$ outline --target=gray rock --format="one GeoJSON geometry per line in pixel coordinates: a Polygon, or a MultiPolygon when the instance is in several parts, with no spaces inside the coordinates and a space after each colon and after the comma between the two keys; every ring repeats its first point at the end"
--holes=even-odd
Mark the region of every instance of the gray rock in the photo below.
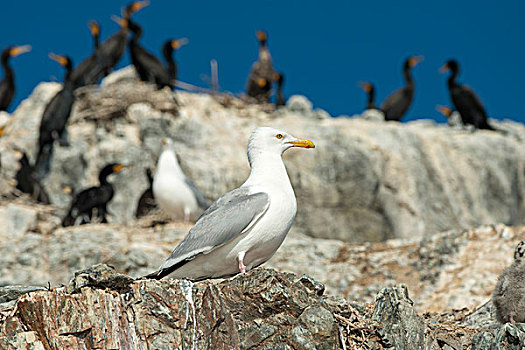
{"type": "Polygon", "coordinates": [[[380,334],[384,343],[396,349],[423,349],[425,342],[425,324],[421,317],[417,315],[413,306],[413,302],[409,297],[407,287],[404,285],[383,289],[376,297],[376,305],[371,319],[383,325],[380,334]]]}
{"type": "Polygon", "coordinates": [[[46,288],[39,286],[7,286],[3,287],[0,287],[0,305],[16,299],[25,294],[36,291],[46,290],[46,288]]]}
{"type": "MultiPolygon", "coordinates": [[[[109,206],[112,214],[108,220],[113,223],[131,223],[138,199],[148,184],[144,175],[144,168],[154,166],[158,156],[160,137],[167,136],[173,137],[183,171],[191,178],[209,199],[214,199],[243,183],[249,172],[246,156],[246,145],[249,134],[256,125],[268,125],[283,129],[299,137],[312,138],[318,147],[313,152],[291,152],[284,157],[298,200],[298,213],[295,225],[311,236],[359,242],[408,237],[415,238],[436,232],[493,223],[516,225],[525,223],[525,146],[525,127],[519,123],[499,122],[494,125],[506,130],[507,134],[487,131],[465,132],[426,121],[403,123],[378,123],[356,118],[329,118],[321,111],[312,111],[312,104],[304,96],[291,96],[286,107],[273,114],[258,105],[221,105],[213,96],[153,89],[150,85],[134,82],[134,72],[128,68],[110,75],[100,88],[80,90],[68,128],[72,147],[55,147],[51,172],[43,183],[53,202],[64,214],[71,200],[62,190],[69,185],[77,192],[96,183],[98,171],[107,161],[131,162],[135,167],[113,177],[117,194],[109,206]]],[[[48,83],[39,85],[34,92],[15,112],[5,134],[0,140],[0,149],[21,148],[34,157],[40,117],[45,104],[61,85],[48,83]]],[[[17,161],[7,152],[2,151],[2,170],[0,178],[1,191],[13,192],[8,182],[16,173],[17,161]]]]}

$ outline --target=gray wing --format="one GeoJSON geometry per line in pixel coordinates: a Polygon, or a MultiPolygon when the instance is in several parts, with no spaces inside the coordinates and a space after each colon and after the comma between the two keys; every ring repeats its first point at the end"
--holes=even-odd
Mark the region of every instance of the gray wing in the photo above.
{"type": "Polygon", "coordinates": [[[194,194],[198,204],[201,209],[207,209],[210,205],[209,201],[206,198],[192,180],[186,177],[185,178],[185,182],[192,191],[194,194]]]}
{"type": "Polygon", "coordinates": [[[188,234],[183,240],[174,250],[170,256],[162,265],[159,270],[159,275],[167,275],[166,270],[173,270],[200,254],[205,254],[223,245],[232,240],[253,226],[257,221],[266,211],[269,205],[269,198],[267,194],[262,192],[253,194],[248,194],[248,189],[243,188],[239,188],[224,195],[209,207],[199,218],[188,234]]]}

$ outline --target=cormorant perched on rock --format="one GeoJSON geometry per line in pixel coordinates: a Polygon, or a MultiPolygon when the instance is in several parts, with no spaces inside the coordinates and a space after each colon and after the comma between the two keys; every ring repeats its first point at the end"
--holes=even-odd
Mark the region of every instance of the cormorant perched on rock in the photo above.
{"type": "Polygon", "coordinates": [[[279,72],[275,72],[274,75],[274,79],[277,83],[276,102],[276,106],[284,106],[286,102],[284,96],[283,92],[284,78],[284,74],[279,72]]]}
{"type": "Polygon", "coordinates": [[[18,151],[21,155],[20,163],[20,167],[17,173],[15,178],[17,182],[16,188],[22,192],[27,193],[34,199],[44,204],[50,204],[49,198],[45,190],[37,178],[35,168],[30,164],[28,159],[26,153],[18,151]]]}
{"type": "Polygon", "coordinates": [[[496,309],[496,314],[497,320],[501,323],[505,323],[509,322],[513,324],[525,322],[525,241],[521,241],[515,248],[514,261],[499,277],[495,288],[493,292],[492,301],[496,309]]]}
{"type": "Polygon", "coordinates": [[[4,77],[0,84],[0,111],[6,111],[10,104],[15,94],[14,73],[8,62],[10,57],[15,57],[31,50],[31,46],[27,45],[22,46],[10,46],[4,49],[1,54],[1,64],[3,68],[4,72],[4,77]]]}
{"type": "Polygon", "coordinates": [[[100,52],[99,47],[99,42],[100,28],[97,22],[91,20],[88,25],[94,42],[94,53],[81,62],[71,73],[71,80],[76,88],[88,85],[93,85],[98,84],[98,81],[104,76],[105,70],[103,62],[103,57],[100,52]]]}
{"type": "Polygon", "coordinates": [[[68,213],[63,220],[62,225],[67,226],[83,224],[91,222],[95,217],[103,223],[107,223],[106,215],[108,202],[113,198],[114,192],[113,186],[107,181],[107,177],[114,173],[118,173],[123,170],[126,166],[116,163],[112,163],[105,166],[99,173],[99,179],[100,185],[86,189],[77,194],[73,200],[68,213]]]}
{"type": "Polygon", "coordinates": [[[199,214],[209,206],[207,199],[190,179],[186,177],[179,165],[174,150],[172,139],[163,139],[162,142],[164,146],[163,150],[158,160],[157,169],[153,182],[153,191],[154,197],[158,205],[162,210],[173,218],[182,218],[186,221],[197,218],[199,214]]]}
{"type": "Polygon", "coordinates": [[[268,102],[270,98],[274,72],[272,58],[267,45],[267,34],[263,31],[256,31],[256,37],[260,44],[259,47],[259,51],[258,60],[252,65],[247,84],[247,95],[255,98],[260,102],[268,102]]]}
{"type": "Polygon", "coordinates": [[[149,1],[135,1],[128,5],[123,11],[123,19],[113,18],[119,25],[121,29],[101,43],[99,49],[100,62],[103,67],[103,75],[109,74],[119,61],[123,55],[125,51],[128,39],[129,30],[128,21],[134,13],[149,5],[149,1]]]}
{"type": "Polygon", "coordinates": [[[416,57],[409,57],[405,62],[403,68],[404,77],[406,82],[405,86],[395,91],[385,99],[381,107],[381,109],[385,116],[385,120],[390,121],[400,121],[404,114],[406,113],[410,106],[414,95],[415,85],[411,75],[411,68],[415,67],[424,58],[420,56],[416,57]]]}
{"type": "Polygon", "coordinates": [[[474,91],[467,86],[456,82],[456,79],[459,73],[459,65],[456,60],[450,60],[440,68],[440,72],[443,73],[450,70],[451,74],[448,79],[448,86],[452,102],[461,116],[462,121],[464,125],[472,125],[479,129],[495,130],[488,122],[485,110],[481,101],[474,91]]]}
{"type": "Polygon", "coordinates": [[[71,74],[73,66],[72,60],[69,57],[61,55],[51,54],[48,56],[66,68],[63,87],[50,101],[47,105],[43,113],[40,126],[38,144],[39,149],[36,161],[36,167],[40,179],[47,174],[49,167],[49,158],[51,154],[54,140],[60,139],[63,144],[67,145],[66,136],[64,132],[75,99],[74,92],[74,85],[71,80],[71,74]]]}
{"type": "Polygon", "coordinates": [[[156,203],[153,194],[153,177],[150,169],[148,168],[146,171],[146,175],[148,179],[149,185],[148,189],[143,193],[139,200],[135,214],[135,217],[138,218],[142,217],[148,214],[152,210],[156,207],[156,203]]]}
{"type": "Polygon", "coordinates": [[[152,54],[142,47],[139,43],[140,38],[142,34],[142,27],[135,22],[130,20],[129,27],[133,34],[129,42],[129,47],[131,60],[141,80],[147,82],[156,84],[159,89],[167,86],[173,89],[177,75],[177,66],[172,57],[174,51],[188,42],[186,38],[178,40],[172,39],[165,42],[162,48],[162,52],[168,66],[165,66],[152,54]]]}
{"type": "Polygon", "coordinates": [[[377,109],[377,107],[375,103],[375,90],[374,85],[368,82],[359,82],[359,86],[367,93],[368,97],[368,99],[366,107],[367,110],[372,109],[377,109]]]}

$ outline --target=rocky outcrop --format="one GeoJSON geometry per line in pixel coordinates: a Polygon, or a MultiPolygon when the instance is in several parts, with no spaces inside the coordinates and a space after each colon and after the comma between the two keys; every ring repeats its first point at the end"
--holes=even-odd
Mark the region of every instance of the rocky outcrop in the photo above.
{"type": "Polygon", "coordinates": [[[350,304],[343,299],[324,296],[322,284],[305,275],[301,276],[259,268],[229,280],[193,283],[183,280],[134,280],[105,265],[97,265],[89,269],[79,271],[67,286],[50,290],[29,292],[19,297],[14,305],[0,306],[0,348],[5,349],[145,349],[349,349],[357,348],[378,349],[487,349],[503,346],[507,349],[520,349],[524,344],[525,331],[515,326],[507,325],[488,331],[481,331],[473,327],[462,326],[459,321],[465,316],[460,313],[448,318],[441,315],[418,315],[405,285],[382,289],[373,304],[350,304]]]}
{"type": "MultiPolygon", "coordinates": [[[[216,96],[152,89],[149,85],[136,82],[133,69],[126,68],[109,76],[99,88],[85,88],[80,91],[68,128],[71,147],[56,145],[50,173],[43,182],[59,215],[64,214],[72,198],[63,189],[70,186],[75,193],[97,182],[98,171],[105,163],[116,161],[135,165],[112,178],[117,192],[109,207],[113,224],[131,224],[138,199],[148,185],[144,169],[155,165],[160,149],[159,139],[164,136],[173,137],[183,170],[196,182],[210,200],[243,183],[249,172],[246,156],[246,143],[251,130],[258,125],[268,125],[283,129],[296,136],[313,139],[318,148],[311,152],[290,152],[285,155],[285,161],[297,195],[299,210],[295,225],[307,235],[355,242],[382,241],[392,238],[420,238],[443,230],[473,227],[482,224],[502,223],[516,225],[525,223],[525,126],[508,121],[496,124],[508,133],[458,130],[428,121],[417,121],[403,124],[370,121],[362,118],[331,118],[323,110],[312,110],[311,103],[302,96],[292,97],[286,107],[274,111],[271,106],[250,105],[230,96],[216,96]]],[[[7,195],[13,192],[12,181],[18,165],[12,149],[25,150],[34,161],[40,116],[46,103],[60,86],[55,83],[41,83],[9,118],[5,134],[0,140],[2,161],[0,194],[7,195]]]]}

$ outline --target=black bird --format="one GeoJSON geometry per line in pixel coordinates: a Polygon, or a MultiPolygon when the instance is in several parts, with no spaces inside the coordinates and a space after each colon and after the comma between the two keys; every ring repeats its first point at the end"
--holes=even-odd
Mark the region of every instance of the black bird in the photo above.
{"type": "Polygon", "coordinates": [[[63,227],[73,225],[89,223],[96,217],[103,223],[107,223],[106,215],[108,202],[113,198],[114,192],[113,186],[107,181],[107,177],[114,173],[118,173],[123,170],[126,166],[116,163],[112,163],[105,166],[99,173],[99,179],[100,185],[86,189],[77,194],[73,200],[68,213],[62,222],[63,227]]]}
{"type": "Polygon", "coordinates": [[[150,168],[146,169],[146,174],[149,182],[149,186],[147,190],[143,193],[139,200],[135,214],[135,217],[138,218],[142,217],[148,214],[152,210],[157,207],[156,205],[153,193],[153,178],[150,168]]]}
{"type": "Polygon", "coordinates": [[[15,92],[14,76],[14,72],[9,64],[9,60],[11,57],[15,57],[31,50],[31,46],[27,45],[22,46],[10,46],[4,49],[1,54],[1,64],[3,68],[4,72],[4,77],[0,84],[0,111],[6,111],[10,104],[14,96],[15,92]]]}
{"type": "Polygon", "coordinates": [[[460,115],[464,125],[472,125],[476,128],[480,129],[495,130],[488,122],[486,113],[482,103],[478,96],[468,86],[458,83],[456,79],[459,73],[459,65],[456,60],[449,60],[445,65],[440,68],[440,72],[443,73],[450,70],[451,74],[448,79],[448,86],[452,102],[460,115]]]}
{"type": "Polygon", "coordinates": [[[49,57],[65,67],[66,71],[64,80],[63,87],[51,100],[47,105],[43,113],[40,126],[38,144],[39,149],[35,166],[38,172],[39,178],[43,177],[47,174],[49,165],[49,158],[52,151],[53,143],[56,139],[60,139],[63,145],[67,145],[66,135],[64,131],[75,99],[74,92],[74,85],[71,80],[71,76],[73,64],[70,58],[62,55],[50,54],[49,57]]]}
{"type": "Polygon", "coordinates": [[[142,35],[142,27],[135,22],[129,19],[129,27],[133,34],[129,42],[129,47],[131,60],[141,80],[147,82],[156,84],[159,89],[167,86],[173,89],[175,81],[177,77],[177,66],[172,57],[174,51],[188,42],[185,38],[179,40],[171,39],[165,42],[162,49],[163,55],[167,63],[166,67],[152,54],[142,47],[139,43],[140,38],[142,35]]]}
{"type": "Polygon", "coordinates": [[[258,30],[256,33],[257,40],[259,41],[259,49],[258,60],[252,65],[248,79],[247,87],[246,91],[248,96],[256,98],[260,102],[268,102],[270,97],[273,79],[274,70],[273,67],[272,58],[267,45],[267,34],[263,31],[258,30]]]}
{"type": "Polygon", "coordinates": [[[279,72],[275,72],[274,75],[274,79],[277,83],[276,102],[275,101],[276,106],[284,106],[286,101],[285,100],[283,92],[284,76],[284,74],[279,72]]]}
{"type": "Polygon", "coordinates": [[[128,39],[129,30],[128,21],[134,13],[149,5],[149,1],[135,1],[128,5],[123,11],[123,18],[121,19],[115,17],[111,18],[120,25],[121,29],[112,35],[99,45],[98,53],[100,58],[100,63],[102,66],[103,76],[108,75],[120,60],[125,51],[128,39]]]}
{"type": "Polygon", "coordinates": [[[368,82],[359,82],[359,86],[367,93],[368,97],[368,99],[366,107],[367,110],[372,109],[377,109],[377,107],[375,103],[375,88],[373,84],[368,82]]]}
{"type": "Polygon", "coordinates": [[[104,59],[99,48],[99,42],[100,28],[97,22],[91,20],[88,25],[94,42],[94,53],[81,62],[71,73],[71,80],[75,88],[82,87],[82,86],[99,84],[97,83],[104,75],[106,68],[104,65],[104,59]]]}
{"type": "Polygon", "coordinates": [[[15,178],[17,182],[16,188],[22,192],[30,194],[32,198],[44,204],[50,204],[49,197],[41,183],[39,181],[36,174],[35,168],[30,164],[27,156],[25,152],[17,151],[22,154],[20,161],[20,168],[16,174],[15,178]]]}
{"type": "Polygon", "coordinates": [[[403,68],[404,77],[406,82],[405,86],[395,91],[390,95],[386,99],[382,104],[381,109],[385,116],[385,120],[390,121],[400,121],[404,114],[406,113],[410,106],[414,95],[415,85],[411,75],[411,68],[415,67],[424,57],[419,56],[417,57],[409,57],[405,62],[403,68]]]}

